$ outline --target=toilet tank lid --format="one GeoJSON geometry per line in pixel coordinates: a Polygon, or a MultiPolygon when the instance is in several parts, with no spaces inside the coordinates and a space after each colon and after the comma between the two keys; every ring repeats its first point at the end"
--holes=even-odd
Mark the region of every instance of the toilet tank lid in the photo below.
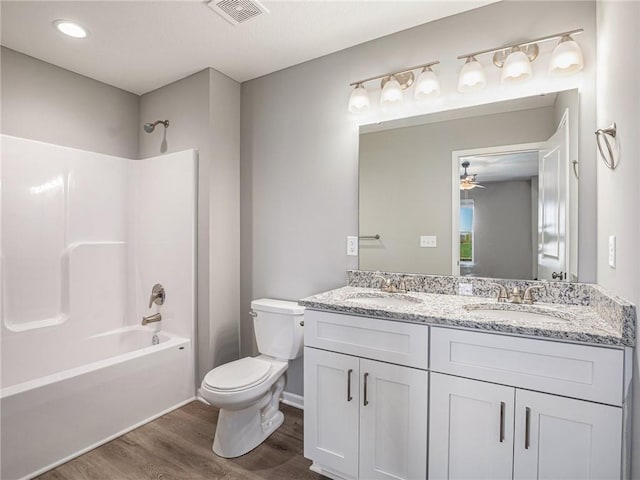
{"type": "Polygon", "coordinates": [[[277,313],[296,315],[303,315],[305,308],[296,303],[298,302],[273,299],[263,298],[261,299],[253,300],[251,303],[252,310],[259,311],[277,313]]]}

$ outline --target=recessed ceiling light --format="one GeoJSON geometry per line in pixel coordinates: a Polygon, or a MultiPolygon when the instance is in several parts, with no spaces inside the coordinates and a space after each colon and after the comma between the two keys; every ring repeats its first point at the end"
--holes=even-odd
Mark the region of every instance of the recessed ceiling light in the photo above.
{"type": "Polygon", "coordinates": [[[67,20],[55,20],[53,23],[57,30],[66,35],[70,36],[74,38],[84,38],[88,36],[88,32],[85,28],[78,24],[74,22],[67,20]]]}

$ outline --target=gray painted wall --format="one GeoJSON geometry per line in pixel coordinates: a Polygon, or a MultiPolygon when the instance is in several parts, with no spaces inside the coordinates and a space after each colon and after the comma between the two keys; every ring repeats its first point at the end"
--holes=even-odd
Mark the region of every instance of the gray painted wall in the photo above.
{"type": "MultiPolygon", "coordinates": [[[[357,257],[346,257],[346,236],[358,233],[358,122],[369,123],[347,113],[349,82],[437,58],[442,62],[437,69],[441,77],[445,108],[459,107],[538,93],[543,90],[558,90],[559,84],[572,89],[578,81],[581,93],[580,126],[585,145],[581,182],[583,186],[580,201],[586,216],[580,219],[580,234],[585,243],[580,249],[586,268],[584,281],[595,281],[595,174],[593,131],[595,122],[595,2],[501,2],[385,37],[247,82],[242,84],[241,129],[241,333],[243,354],[254,352],[252,319],[247,313],[251,299],[265,296],[293,300],[345,284],[345,270],[357,267],[357,257]],[[562,80],[541,78],[525,87],[501,88],[496,69],[490,70],[490,83],[483,92],[467,96],[451,91],[462,63],[455,58],[462,53],[504,44],[519,38],[533,38],[578,27],[586,29],[579,41],[585,56],[586,67],[580,76],[562,80]],[[494,28],[499,17],[499,28],[494,28]]],[[[302,394],[301,360],[290,368],[287,391],[302,394]]],[[[533,70],[544,71],[544,63],[536,63],[533,70]]]]}
{"type": "Polygon", "coordinates": [[[138,96],[120,89],[72,72],[9,49],[2,47],[0,52],[1,72],[1,127],[4,134],[102,153],[136,159],[138,154],[138,96]]]}
{"type": "Polygon", "coordinates": [[[140,99],[140,125],[150,121],[170,119],[170,128],[159,128],[150,135],[139,128],[141,158],[157,155],[163,151],[163,136],[166,132],[166,151],[171,152],[196,147],[199,151],[198,198],[198,301],[197,309],[198,343],[198,384],[211,368],[239,357],[239,247],[240,243],[239,224],[240,204],[239,200],[240,84],[212,69],[207,69],[144,95],[140,99]]]}
{"type": "MultiPolygon", "coordinates": [[[[628,54],[630,46],[640,47],[640,2],[597,1],[598,55],[597,121],[598,128],[603,128],[615,121],[618,128],[619,166],[611,172],[598,158],[597,208],[598,220],[598,283],[615,293],[640,306],[640,257],[638,253],[638,242],[640,234],[640,191],[637,186],[640,175],[640,63],[640,55],[628,54]],[[617,264],[615,269],[608,266],[608,235],[617,235],[617,264]]],[[[640,478],[640,361],[636,347],[633,364],[634,372],[633,428],[632,478],[640,478]]],[[[640,346],[640,329],[635,343],[640,346]]]]}
{"type": "MultiPolygon", "coordinates": [[[[452,151],[546,141],[555,130],[554,107],[541,108],[474,117],[382,131],[360,135],[359,172],[359,230],[364,235],[381,234],[381,241],[360,241],[359,269],[450,275],[452,267],[452,177],[454,168],[452,151]],[[437,235],[437,248],[421,248],[418,241],[421,235],[437,235]]],[[[531,278],[530,264],[528,269],[518,268],[518,272],[527,271],[527,275],[519,277],[510,275],[504,278],[531,278]]],[[[490,273],[489,264],[485,264],[483,272],[490,273]]],[[[531,263],[528,256],[526,262],[531,263]]]]}
{"type": "Polygon", "coordinates": [[[484,184],[487,188],[470,190],[468,198],[474,200],[474,244],[475,252],[474,259],[475,265],[468,269],[461,268],[461,273],[469,272],[477,276],[501,278],[528,279],[532,278],[532,205],[531,180],[494,182],[484,184]]]}

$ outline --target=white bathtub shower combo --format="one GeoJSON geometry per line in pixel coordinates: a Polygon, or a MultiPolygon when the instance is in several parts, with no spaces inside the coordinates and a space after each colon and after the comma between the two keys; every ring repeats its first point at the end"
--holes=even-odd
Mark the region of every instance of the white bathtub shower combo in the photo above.
{"type": "Polygon", "coordinates": [[[6,480],[32,477],[195,398],[194,354],[195,230],[197,153],[192,150],[136,161],[2,135],[1,178],[1,351],[1,478],[6,480]],[[152,286],[161,282],[166,290],[166,303],[147,308],[152,286]],[[163,321],[141,326],[141,318],[160,312],[163,321]]]}

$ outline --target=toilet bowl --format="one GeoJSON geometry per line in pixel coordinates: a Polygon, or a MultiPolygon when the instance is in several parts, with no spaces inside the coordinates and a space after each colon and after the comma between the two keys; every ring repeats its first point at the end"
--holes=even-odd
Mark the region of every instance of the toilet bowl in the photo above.
{"type": "Polygon", "coordinates": [[[216,367],[205,376],[201,385],[200,394],[206,401],[220,410],[212,449],[217,455],[227,458],[239,457],[257,447],[283,423],[284,415],[279,409],[279,401],[285,385],[288,361],[302,356],[303,332],[302,323],[304,308],[293,302],[269,299],[262,299],[251,302],[257,344],[261,355],[254,357],[247,357],[216,367]]]}

